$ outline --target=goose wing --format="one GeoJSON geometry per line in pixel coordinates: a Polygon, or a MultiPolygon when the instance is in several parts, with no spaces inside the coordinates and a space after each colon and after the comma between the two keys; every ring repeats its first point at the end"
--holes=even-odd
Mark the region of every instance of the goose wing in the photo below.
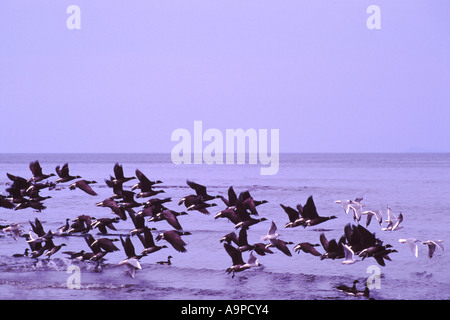
{"type": "Polygon", "coordinates": [[[289,206],[285,206],[282,204],[280,204],[280,205],[288,216],[290,222],[295,222],[300,216],[300,212],[299,212],[291,207],[289,206]]]}
{"type": "Polygon", "coordinates": [[[121,235],[120,239],[125,252],[128,258],[136,257],[135,250],[133,243],[131,241],[130,235],[127,235],[126,240],[124,241],[121,235]]]}
{"type": "Polygon", "coordinates": [[[315,256],[321,256],[322,254],[318,252],[312,244],[305,242],[306,243],[302,243],[301,246],[305,252],[309,253],[315,256]]]}
{"type": "Polygon", "coordinates": [[[187,245],[183,240],[178,232],[174,230],[172,230],[164,232],[164,239],[171,244],[173,248],[179,252],[183,253],[187,251],[185,247],[187,245]]]}
{"type": "Polygon", "coordinates": [[[114,173],[116,179],[123,179],[124,177],[123,167],[118,163],[115,164],[113,169],[114,173]]]}
{"type": "Polygon", "coordinates": [[[199,184],[189,180],[188,180],[185,182],[189,185],[188,186],[195,190],[197,195],[205,196],[207,195],[206,188],[205,186],[199,184]]]}
{"type": "Polygon", "coordinates": [[[247,235],[247,229],[242,227],[239,233],[238,242],[238,246],[240,247],[245,246],[250,244],[248,244],[247,235]]]}
{"type": "Polygon", "coordinates": [[[319,217],[312,195],[310,196],[309,196],[306,203],[303,207],[303,212],[301,212],[302,217],[306,219],[314,219],[319,217]]]}
{"type": "Polygon", "coordinates": [[[158,214],[162,217],[162,218],[166,220],[172,227],[178,230],[182,230],[182,227],[179,222],[176,216],[169,210],[165,210],[158,214]]]}
{"type": "Polygon", "coordinates": [[[236,248],[231,245],[224,243],[224,247],[227,252],[231,258],[232,260],[233,265],[243,265],[244,263],[243,259],[242,258],[242,253],[236,248]]]}
{"type": "Polygon", "coordinates": [[[75,183],[76,187],[77,187],[86,193],[90,195],[95,196],[98,194],[91,188],[86,180],[80,180],[75,183]]]}
{"type": "Polygon", "coordinates": [[[237,196],[232,186],[230,186],[228,190],[228,202],[229,202],[228,206],[235,206],[237,202],[237,196]]]}
{"type": "Polygon", "coordinates": [[[323,249],[327,252],[328,252],[329,244],[329,242],[326,237],[324,233],[321,233],[319,239],[322,245],[323,249]]]}
{"type": "Polygon", "coordinates": [[[144,247],[147,248],[155,247],[156,246],[152,235],[150,230],[148,227],[144,227],[144,230],[143,235],[139,233],[137,233],[137,235],[144,247]]]}

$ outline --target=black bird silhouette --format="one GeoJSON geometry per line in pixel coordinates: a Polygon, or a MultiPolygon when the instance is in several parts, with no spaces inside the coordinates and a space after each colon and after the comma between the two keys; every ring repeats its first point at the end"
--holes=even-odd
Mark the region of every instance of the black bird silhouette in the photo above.
{"type": "Polygon", "coordinates": [[[112,213],[116,214],[120,219],[125,220],[127,219],[127,217],[125,213],[125,208],[119,206],[117,202],[113,199],[108,198],[108,199],[103,200],[103,201],[96,204],[96,206],[105,207],[107,207],[111,209],[112,211],[112,213]]]}
{"type": "Polygon", "coordinates": [[[333,260],[339,258],[344,258],[345,254],[343,245],[345,242],[345,236],[341,237],[337,243],[335,239],[328,241],[324,233],[320,233],[320,241],[325,252],[321,257],[321,260],[326,259],[331,259],[333,260]]]}
{"type": "Polygon", "coordinates": [[[114,225],[114,223],[118,223],[120,218],[118,217],[114,217],[116,218],[101,218],[97,219],[92,223],[92,227],[94,228],[98,228],[99,230],[102,234],[106,234],[108,233],[107,228],[113,230],[117,231],[117,230],[114,225]]]}
{"type": "Polygon", "coordinates": [[[59,177],[55,182],[56,183],[62,183],[71,181],[75,179],[81,179],[82,177],[78,175],[77,176],[73,176],[69,174],[69,168],[68,163],[66,163],[61,167],[58,165],[55,169],[56,172],[59,177]]]}
{"type": "Polygon", "coordinates": [[[185,212],[181,212],[181,213],[171,210],[167,209],[163,211],[158,213],[154,216],[148,219],[148,221],[159,221],[164,220],[168,222],[174,229],[178,230],[182,230],[182,227],[177,218],[180,215],[187,215],[187,213],[185,212]]]}
{"type": "Polygon", "coordinates": [[[321,256],[323,255],[314,248],[315,246],[319,246],[319,244],[312,244],[308,242],[303,242],[298,244],[294,247],[294,251],[298,253],[300,253],[300,251],[311,254],[315,256],[321,256]]]}
{"type": "Polygon", "coordinates": [[[207,189],[206,187],[202,185],[189,180],[185,180],[189,187],[190,187],[195,190],[197,195],[202,197],[202,201],[207,201],[212,200],[219,197],[220,196],[212,196],[207,193],[207,189]]]}
{"type": "Polygon", "coordinates": [[[158,251],[162,249],[167,247],[166,245],[158,246],[155,243],[151,231],[148,227],[144,227],[143,234],[139,233],[137,233],[137,235],[141,242],[144,247],[143,251],[142,249],[142,254],[150,254],[158,251]]]}
{"type": "Polygon", "coordinates": [[[150,197],[155,195],[159,193],[163,193],[166,191],[162,190],[154,190],[153,187],[156,184],[161,183],[163,182],[159,180],[155,181],[150,181],[140,170],[136,169],[136,175],[139,181],[140,182],[136,184],[132,187],[132,191],[138,188],[142,191],[136,195],[137,198],[146,197],[150,197]]]}
{"type": "Polygon", "coordinates": [[[158,241],[162,239],[165,240],[170,243],[175,250],[182,253],[187,252],[186,248],[184,247],[187,245],[181,237],[181,236],[186,235],[191,235],[191,233],[189,232],[183,232],[175,230],[170,230],[160,233],[156,238],[157,242],[158,241]]]}
{"type": "Polygon", "coordinates": [[[29,179],[28,182],[38,182],[46,179],[56,175],[53,173],[47,174],[43,174],[41,166],[38,160],[35,161],[30,163],[29,167],[31,172],[32,172],[33,177],[29,179]]]}
{"type": "Polygon", "coordinates": [[[100,262],[103,258],[108,252],[102,250],[99,243],[98,242],[94,244],[95,240],[92,235],[88,234],[85,235],[85,240],[89,247],[92,251],[92,254],[83,254],[83,260],[89,260],[93,261],[100,262]]]}
{"type": "Polygon", "coordinates": [[[88,194],[93,196],[97,196],[98,194],[91,188],[89,184],[93,184],[97,182],[95,181],[90,181],[82,179],[74,183],[69,186],[70,190],[74,190],[77,188],[78,188],[88,194]]]}
{"type": "Polygon", "coordinates": [[[122,184],[131,180],[136,179],[136,177],[125,177],[124,174],[123,167],[119,163],[115,163],[113,171],[115,176],[113,180],[115,183],[122,184]]]}
{"type": "Polygon", "coordinates": [[[338,217],[334,216],[324,217],[318,215],[316,207],[312,196],[309,196],[305,205],[300,213],[302,217],[302,221],[305,221],[301,224],[305,227],[308,226],[313,226],[322,223],[331,219],[334,219],[338,217]]]}

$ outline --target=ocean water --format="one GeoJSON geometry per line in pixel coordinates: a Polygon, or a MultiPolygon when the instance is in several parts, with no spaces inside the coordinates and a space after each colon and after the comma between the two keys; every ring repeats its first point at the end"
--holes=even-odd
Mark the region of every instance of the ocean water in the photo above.
{"type": "MultiPolygon", "coordinates": [[[[68,162],[71,174],[99,182],[92,186],[99,196],[90,196],[80,190],[68,190],[69,183],[63,184],[58,189],[41,191],[41,195],[53,197],[44,201],[47,209],[37,212],[30,208],[16,211],[0,208],[0,224],[20,223],[26,232],[30,229],[29,222],[38,217],[45,229],[54,231],[65,223],[65,219],[84,214],[99,218],[113,216],[108,208],[98,207],[94,205],[113,194],[103,181],[113,174],[113,166],[117,162],[123,165],[126,177],[134,175],[137,168],[151,179],[164,181],[158,186],[166,192],[157,196],[173,198],[167,207],[177,211],[186,209],[176,203],[179,199],[194,192],[186,185],[186,179],[205,185],[209,193],[227,195],[228,186],[232,186],[237,193],[248,189],[256,200],[265,200],[269,202],[258,207],[259,215],[268,219],[249,228],[248,237],[249,243],[260,242],[274,220],[282,240],[294,242],[289,247],[294,255],[288,257],[276,249],[272,255],[257,256],[262,266],[238,273],[233,278],[224,271],[231,265],[231,259],[218,239],[234,230],[234,225],[224,219],[214,219],[214,214],[226,207],[219,198],[208,216],[194,210],[178,218],[184,230],[193,234],[182,238],[188,243],[186,253],[178,253],[171,246],[141,259],[142,270],[137,270],[134,280],[129,276],[125,267],[117,263],[126,257],[120,242],[116,242],[121,251],[107,254],[103,263],[71,261],[62,251],[89,250],[82,236],[58,236],[53,239],[55,244],[66,243],[65,247],[49,259],[24,257],[14,258],[13,254],[23,252],[28,246],[24,237],[15,240],[7,233],[0,233],[0,299],[96,299],[203,300],[291,300],[366,299],[346,295],[335,288],[341,284],[352,285],[353,280],[359,280],[358,288],[362,289],[366,280],[373,275],[372,266],[377,266],[380,273],[379,285],[371,290],[370,296],[376,300],[391,299],[450,299],[449,253],[446,246],[450,243],[450,154],[281,154],[279,174],[271,176],[260,175],[260,165],[173,165],[168,154],[0,154],[0,190],[4,195],[9,183],[6,172],[27,178],[32,177],[28,166],[30,161],[39,160],[45,173],[55,172],[55,167],[68,162]],[[342,265],[341,260],[321,260],[316,256],[293,252],[294,245],[301,242],[319,243],[319,236],[323,231],[328,239],[338,239],[343,233],[345,224],[354,222],[334,200],[351,199],[362,196],[367,209],[380,209],[386,218],[387,204],[396,214],[403,212],[403,228],[396,231],[383,231],[375,220],[367,228],[386,244],[391,244],[398,252],[390,254],[391,261],[386,261],[386,267],[378,266],[372,257],[351,265],[342,265]],[[318,213],[322,216],[334,215],[338,218],[313,227],[283,228],[289,219],[279,204],[295,207],[298,203],[304,204],[311,194],[314,198],[318,213]],[[426,245],[419,244],[419,258],[415,258],[406,244],[398,243],[399,238],[410,238],[442,240],[446,251],[437,249],[432,259],[428,258],[426,245]],[[80,267],[80,289],[70,289],[67,284],[71,264],[80,267]],[[173,257],[171,266],[158,265],[155,261],[166,260],[169,254],[173,257]]],[[[126,234],[134,227],[129,218],[116,224],[117,231],[110,231],[108,237],[113,238],[126,234]]],[[[161,231],[172,229],[166,221],[145,223],[161,231]]],[[[137,252],[142,251],[142,245],[136,237],[131,237],[137,252]]],[[[95,229],[90,231],[94,238],[105,237],[95,229]]],[[[128,190],[138,180],[132,180],[123,187],[128,190]]],[[[246,261],[249,253],[244,251],[243,256],[246,261]]],[[[360,222],[365,225],[365,216],[360,222]]],[[[322,253],[323,247],[316,247],[322,253]]]]}

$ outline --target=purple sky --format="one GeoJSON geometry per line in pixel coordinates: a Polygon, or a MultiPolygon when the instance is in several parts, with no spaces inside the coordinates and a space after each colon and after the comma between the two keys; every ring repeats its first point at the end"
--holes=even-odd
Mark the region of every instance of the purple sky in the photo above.
{"type": "Polygon", "coordinates": [[[38,0],[28,1],[0,0],[0,152],[170,152],[175,143],[170,140],[172,131],[178,128],[193,130],[193,120],[202,120],[204,128],[280,129],[280,152],[365,152],[450,151],[450,1],[370,1],[232,0],[50,1],[38,0]],[[67,6],[77,4],[81,10],[81,30],[69,30],[66,26],[67,6]],[[366,25],[368,5],[377,4],[381,10],[381,30],[369,30],[366,25]]]}

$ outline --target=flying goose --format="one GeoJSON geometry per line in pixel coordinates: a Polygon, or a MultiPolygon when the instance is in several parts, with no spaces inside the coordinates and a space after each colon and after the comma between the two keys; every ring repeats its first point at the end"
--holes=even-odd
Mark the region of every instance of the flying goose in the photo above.
{"type": "Polygon", "coordinates": [[[43,255],[49,258],[57,252],[63,247],[61,246],[66,246],[65,242],[59,245],[55,245],[51,239],[48,239],[46,242],[46,246],[47,252],[43,255]]]}
{"type": "Polygon", "coordinates": [[[138,178],[139,182],[132,187],[131,190],[133,191],[138,188],[142,191],[136,196],[137,198],[144,197],[150,197],[155,195],[159,193],[163,193],[166,191],[162,190],[153,190],[153,186],[156,184],[161,183],[163,182],[159,180],[155,181],[151,181],[138,169],[135,170],[137,179],[138,178]]]}
{"type": "Polygon", "coordinates": [[[300,253],[300,251],[311,254],[315,256],[321,256],[323,255],[314,248],[315,246],[319,246],[319,244],[312,244],[308,242],[303,242],[298,244],[294,247],[294,251],[298,253],[300,253]]]}
{"type": "Polygon", "coordinates": [[[77,188],[78,188],[88,194],[94,196],[98,195],[97,194],[89,185],[89,184],[93,184],[97,182],[95,181],[90,181],[83,179],[82,180],[78,180],[78,181],[70,185],[69,188],[70,190],[74,190],[77,188]]]}
{"type": "Polygon", "coordinates": [[[193,204],[188,207],[187,208],[188,211],[198,211],[204,214],[209,215],[210,213],[207,209],[207,208],[217,206],[217,204],[215,203],[210,203],[203,202],[199,203],[193,204]]]}
{"type": "Polygon", "coordinates": [[[220,195],[218,196],[224,203],[227,207],[232,207],[236,206],[238,198],[232,186],[230,186],[228,190],[228,199],[220,195]]]}
{"type": "Polygon", "coordinates": [[[89,253],[83,254],[82,259],[85,260],[95,261],[99,262],[108,252],[102,250],[99,243],[98,242],[94,244],[95,240],[91,234],[85,234],[84,238],[89,247],[92,251],[92,253],[89,253]]]}
{"type": "Polygon", "coordinates": [[[156,214],[156,216],[149,218],[148,221],[159,221],[164,220],[168,222],[174,229],[178,230],[182,230],[182,227],[177,218],[177,216],[181,215],[185,215],[188,213],[184,212],[181,212],[181,213],[171,210],[167,209],[163,211],[156,214]]]}
{"type": "Polygon", "coordinates": [[[118,223],[120,218],[119,217],[115,217],[113,218],[101,218],[97,219],[92,223],[92,227],[94,228],[98,228],[101,233],[105,235],[108,233],[107,228],[113,230],[117,231],[117,230],[114,225],[114,223],[118,223]]]}
{"type": "Polygon", "coordinates": [[[147,255],[168,247],[166,245],[158,246],[155,243],[151,231],[148,227],[144,227],[143,233],[137,233],[137,235],[141,242],[144,247],[144,248],[141,253],[147,255]]]}
{"type": "Polygon", "coordinates": [[[100,238],[93,241],[90,245],[91,247],[96,246],[98,245],[100,248],[107,252],[111,252],[118,251],[121,250],[115,246],[113,242],[118,241],[120,240],[116,238],[112,239],[106,238],[100,238]]]}
{"type": "Polygon", "coordinates": [[[187,185],[191,188],[196,191],[197,196],[201,196],[202,201],[207,201],[212,200],[219,197],[220,196],[212,196],[207,193],[207,189],[206,187],[202,185],[189,180],[186,180],[187,185]]]}
{"type": "Polygon", "coordinates": [[[68,163],[66,163],[61,167],[58,165],[55,170],[56,172],[59,177],[55,182],[56,183],[62,183],[71,181],[75,179],[80,179],[83,177],[76,175],[78,176],[73,176],[69,174],[69,168],[68,163]]]}
{"type": "Polygon", "coordinates": [[[256,219],[252,218],[249,218],[236,224],[234,227],[236,229],[240,228],[240,227],[244,228],[248,228],[253,225],[263,221],[266,221],[267,219],[263,217],[261,218],[256,219]]]}
{"type": "Polygon", "coordinates": [[[56,175],[53,173],[47,174],[43,174],[41,166],[38,160],[37,160],[33,162],[30,162],[29,168],[33,175],[34,176],[27,181],[29,182],[38,182],[46,179],[56,175]]]}
{"type": "Polygon", "coordinates": [[[136,177],[125,177],[124,175],[123,166],[118,163],[116,163],[113,169],[115,177],[112,180],[114,183],[122,185],[122,184],[131,180],[136,179],[136,177]]]}
{"type": "Polygon", "coordinates": [[[302,225],[305,221],[301,216],[301,212],[303,211],[303,207],[300,204],[296,206],[298,210],[293,209],[295,208],[281,204],[280,205],[288,216],[290,222],[286,223],[285,228],[291,228],[296,227],[302,225]]]}
{"type": "Polygon", "coordinates": [[[232,266],[231,266],[225,270],[228,274],[232,273],[232,278],[234,278],[236,272],[241,272],[248,269],[252,267],[258,266],[260,265],[258,261],[255,256],[251,253],[249,259],[247,263],[244,262],[242,256],[242,252],[238,250],[238,249],[227,243],[224,243],[224,247],[227,253],[228,253],[232,260],[232,266]]]}
{"type": "Polygon", "coordinates": [[[235,225],[241,222],[241,220],[235,209],[237,209],[234,207],[227,207],[227,208],[217,213],[214,217],[214,219],[225,218],[226,218],[235,225]]]}
{"type": "Polygon", "coordinates": [[[286,255],[291,257],[292,255],[292,254],[287,246],[287,244],[293,244],[293,242],[286,242],[282,240],[277,238],[272,238],[274,239],[270,239],[270,243],[266,245],[266,248],[272,247],[276,247],[277,249],[281,251],[286,255]]]}
{"type": "Polygon", "coordinates": [[[180,236],[185,235],[191,235],[191,233],[189,232],[182,232],[175,230],[170,230],[158,234],[158,235],[155,239],[158,241],[162,239],[165,240],[170,243],[175,250],[183,253],[187,251],[185,247],[187,245],[180,236]]]}
{"type": "Polygon", "coordinates": [[[103,200],[103,201],[96,204],[96,206],[103,207],[107,207],[111,209],[113,213],[117,215],[120,219],[125,220],[127,219],[125,212],[125,208],[119,206],[117,202],[113,199],[108,198],[108,199],[103,200]]]}
{"type": "Polygon", "coordinates": [[[313,226],[328,221],[328,220],[338,218],[335,216],[324,217],[318,215],[317,210],[312,196],[313,195],[309,196],[306,203],[303,207],[301,214],[304,221],[305,222],[301,224],[305,227],[308,226],[313,226]]]}
{"type": "Polygon", "coordinates": [[[233,242],[237,245],[238,245],[239,241],[237,236],[235,232],[231,232],[222,237],[219,241],[222,243],[223,242],[227,242],[225,243],[231,244],[231,242],[233,242]]]}
{"type": "Polygon", "coordinates": [[[321,260],[326,259],[333,259],[331,260],[338,259],[346,257],[345,256],[343,245],[345,241],[345,236],[341,237],[338,242],[334,239],[330,240],[327,239],[324,233],[320,233],[320,241],[325,252],[321,257],[321,260]]]}

